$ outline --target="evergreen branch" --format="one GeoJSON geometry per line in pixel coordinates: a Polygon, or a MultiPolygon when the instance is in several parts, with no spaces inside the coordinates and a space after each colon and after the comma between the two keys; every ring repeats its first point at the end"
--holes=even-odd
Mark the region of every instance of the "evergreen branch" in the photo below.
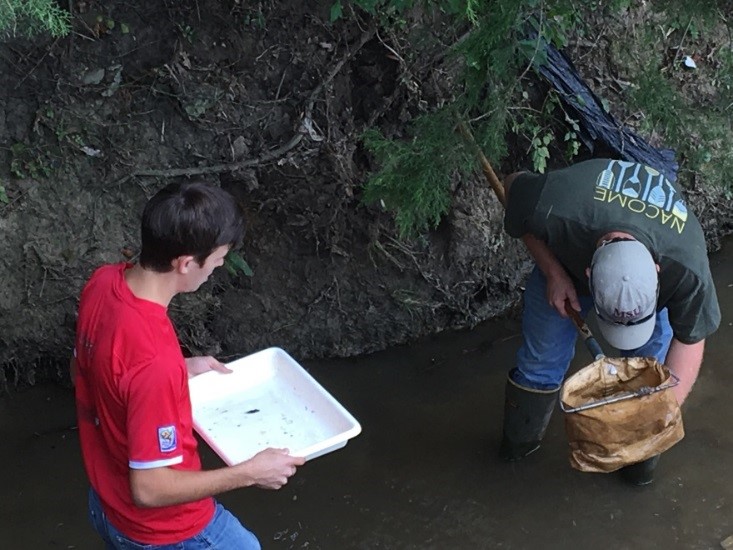
{"type": "Polygon", "coordinates": [[[13,37],[21,35],[29,37],[42,32],[47,32],[56,38],[67,35],[71,29],[70,21],[71,17],[70,13],[59,6],[55,0],[0,0],[0,37],[13,37]]]}

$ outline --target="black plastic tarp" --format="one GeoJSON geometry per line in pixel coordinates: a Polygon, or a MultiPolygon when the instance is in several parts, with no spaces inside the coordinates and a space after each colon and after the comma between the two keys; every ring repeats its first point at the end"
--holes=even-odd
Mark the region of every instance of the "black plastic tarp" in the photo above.
{"type": "Polygon", "coordinates": [[[676,181],[678,164],[675,158],[675,152],[670,149],[657,149],[631,130],[624,126],[605,110],[600,100],[584,81],[567,56],[550,44],[545,42],[546,63],[541,63],[537,69],[540,74],[559,94],[566,105],[576,115],[580,129],[579,138],[592,153],[602,144],[616,155],[619,160],[638,162],[654,168],[664,174],[669,181],[676,181]]]}

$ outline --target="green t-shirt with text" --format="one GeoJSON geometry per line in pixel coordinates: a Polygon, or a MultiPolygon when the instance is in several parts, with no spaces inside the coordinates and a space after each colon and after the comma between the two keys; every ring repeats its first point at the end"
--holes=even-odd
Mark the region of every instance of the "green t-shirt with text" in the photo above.
{"type": "Polygon", "coordinates": [[[688,211],[681,193],[664,175],[652,168],[638,163],[604,159],[594,159],[543,175],[522,173],[512,184],[505,217],[505,228],[509,235],[518,238],[529,233],[546,243],[574,281],[580,294],[589,294],[585,272],[590,263],[598,241],[605,234],[614,230],[629,233],[646,246],[660,266],[660,285],[658,309],[668,307],[670,323],[677,339],[686,344],[698,342],[714,332],[720,323],[720,311],[710,271],[703,231],[696,217],[688,211]]]}

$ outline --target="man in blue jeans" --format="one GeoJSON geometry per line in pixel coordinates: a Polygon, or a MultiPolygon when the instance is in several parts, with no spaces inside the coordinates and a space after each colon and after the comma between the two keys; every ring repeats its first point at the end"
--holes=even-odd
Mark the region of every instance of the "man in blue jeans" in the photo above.
{"type": "Polygon", "coordinates": [[[216,549],[226,550],[230,549],[257,550],[261,548],[260,544],[256,536],[242,525],[239,520],[219,503],[215,502],[214,516],[202,530],[188,538],[180,542],[167,545],[151,545],[139,543],[121,532],[110,522],[102,507],[99,497],[95,491],[90,488],[89,495],[88,510],[90,522],[105,543],[105,547],[110,550],[119,548],[133,550],[138,549],[153,550],[193,550],[216,549]]]}
{"type": "MultiPolygon", "coordinates": [[[[576,329],[565,308],[570,307],[585,317],[593,308],[603,337],[626,356],[650,356],[665,364],[681,381],[673,390],[680,405],[685,400],[697,377],[702,361],[705,340],[720,324],[720,312],[708,262],[704,236],[698,220],[689,212],[679,191],[658,170],[636,163],[604,159],[595,159],[543,175],[520,172],[506,178],[508,197],[504,226],[509,235],[523,240],[536,264],[526,285],[522,323],[523,341],[506,385],[504,427],[500,455],[507,460],[518,460],[539,448],[575,348],[576,329]]],[[[635,485],[651,483],[658,457],[624,468],[625,477],[635,485]]]]}
{"type": "Polygon", "coordinates": [[[203,471],[194,435],[188,379],[206,371],[232,372],[211,356],[184,358],[176,333],[168,314],[168,306],[177,294],[196,291],[224,261],[226,254],[242,240],[243,220],[235,198],[219,187],[193,182],[169,184],[149,200],[142,215],[140,260],[137,264],[112,264],[98,268],[83,289],[80,300],[74,354],[71,367],[75,389],[80,443],[85,469],[90,482],[89,513],[93,525],[108,548],[260,550],[258,539],[212,497],[225,491],[252,486],[279,490],[305,461],[303,457],[290,456],[287,449],[266,448],[249,459],[231,466],[203,471]]]}

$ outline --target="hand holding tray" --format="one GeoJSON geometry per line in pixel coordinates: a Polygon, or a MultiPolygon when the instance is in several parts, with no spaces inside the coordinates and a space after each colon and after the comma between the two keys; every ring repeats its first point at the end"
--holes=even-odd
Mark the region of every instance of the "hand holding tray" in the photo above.
{"type": "Polygon", "coordinates": [[[210,372],[191,378],[189,384],[193,413],[194,428],[204,440],[229,466],[246,460],[267,447],[288,448],[292,456],[302,456],[309,460],[345,446],[348,440],[361,433],[361,427],[351,414],[290,356],[280,348],[269,348],[227,364],[233,372],[229,374],[210,372]]]}

